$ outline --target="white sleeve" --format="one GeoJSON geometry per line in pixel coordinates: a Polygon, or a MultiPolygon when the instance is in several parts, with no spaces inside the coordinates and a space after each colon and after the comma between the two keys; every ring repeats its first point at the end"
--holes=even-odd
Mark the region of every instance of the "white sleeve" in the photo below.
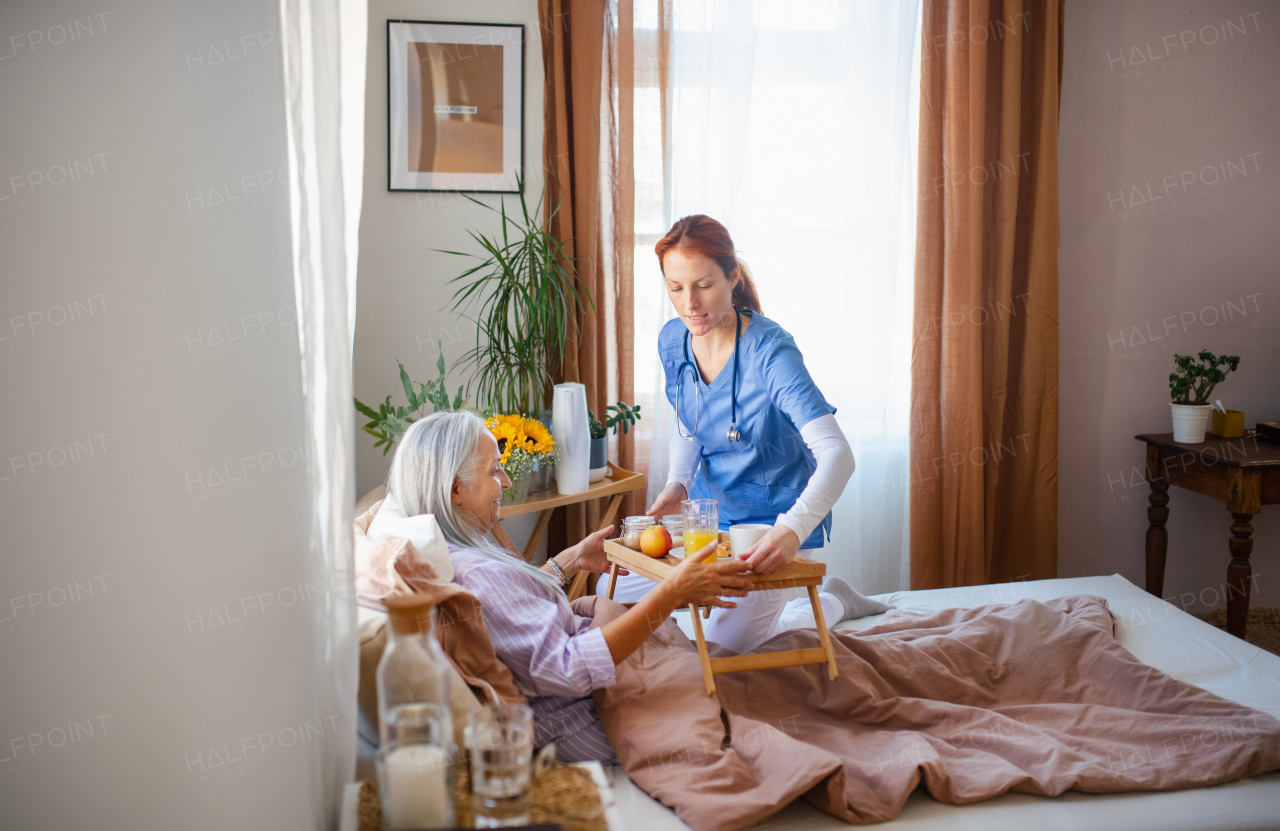
{"type": "Polygon", "coordinates": [[[672,426],[669,438],[669,466],[667,484],[677,482],[683,485],[687,495],[691,489],[691,484],[701,460],[703,446],[695,439],[691,441],[679,437],[679,423],[677,415],[672,421],[672,426]]]}
{"type": "Polygon", "coordinates": [[[778,516],[776,523],[794,530],[802,544],[825,517],[839,497],[855,468],[855,460],[851,449],[833,414],[828,414],[810,421],[801,428],[800,434],[815,457],[817,466],[797,501],[787,513],[778,516]]]}

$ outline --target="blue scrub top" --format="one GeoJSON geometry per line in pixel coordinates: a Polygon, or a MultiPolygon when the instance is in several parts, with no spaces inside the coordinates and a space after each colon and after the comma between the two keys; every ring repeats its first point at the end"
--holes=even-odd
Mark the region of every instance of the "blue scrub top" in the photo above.
{"type": "MultiPolygon", "coordinates": [[[[690,498],[711,498],[719,501],[719,523],[722,530],[739,523],[775,524],[777,516],[791,510],[816,468],[816,462],[798,430],[812,420],[835,412],[811,379],[792,336],[769,318],[743,311],[744,325],[749,314],[753,318],[740,338],[737,392],[737,426],[741,433],[740,442],[726,441],[731,419],[732,357],[710,385],[704,384],[697,369],[684,369],[678,416],[687,433],[695,425],[695,382],[700,390],[701,406],[696,435],[702,447],[702,457],[690,491],[690,498]]],[[[663,327],[658,340],[660,358],[665,374],[665,389],[668,400],[675,408],[679,366],[685,361],[684,346],[688,331],[682,320],[675,317],[663,327]]],[[[832,517],[830,513],[801,545],[802,549],[820,548],[829,537],[832,517]]],[[[690,342],[688,359],[696,364],[690,342]]]]}

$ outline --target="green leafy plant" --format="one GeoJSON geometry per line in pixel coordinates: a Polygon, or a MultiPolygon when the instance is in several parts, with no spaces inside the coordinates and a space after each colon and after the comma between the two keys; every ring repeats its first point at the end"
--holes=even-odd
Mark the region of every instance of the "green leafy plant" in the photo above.
{"type": "Polygon", "coordinates": [[[1198,353],[1199,364],[1192,356],[1175,355],[1177,370],[1168,377],[1173,403],[1203,405],[1209,403],[1209,397],[1217,384],[1223,381],[1228,373],[1237,369],[1240,361],[1239,356],[1217,356],[1206,350],[1198,353]],[[1225,372],[1218,367],[1228,367],[1225,372]]]}
{"type": "MultiPolygon", "coordinates": [[[[375,409],[355,398],[354,403],[356,410],[371,420],[361,428],[376,439],[375,447],[382,447],[384,456],[391,450],[399,436],[403,434],[409,424],[426,415],[425,406],[431,403],[433,413],[461,409],[464,404],[464,389],[460,386],[455,397],[451,402],[445,382],[446,367],[442,350],[436,365],[440,376],[436,380],[415,384],[410,378],[403,364],[397,360],[402,385],[408,402],[406,406],[395,406],[390,395],[375,409]]],[[[438,341],[438,347],[442,348],[442,343],[438,341]]]]}
{"type": "Polygon", "coordinates": [[[553,377],[562,365],[566,339],[575,313],[587,302],[595,309],[589,291],[576,285],[573,260],[546,227],[559,208],[554,209],[543,224],[535,218],[542,210],[542,196],[531,213],[520,185],[520,215],[507,215],[504,201],[495,208],[463,193],[463,197],[501,216],[501,234],[489,236],[470,229],[468,233],[483,250],[483,255],[444,250],[439,252],[481,261],[449,282],[457,285],[451,310],[473,312],[478,331],[475,347],[462,356],[461,365],[471,370],[476,398],[492,411],[535,416],[545,407],[553,377]]]}
{"type": "Polygon", "coordinates": [[[640,411],[642,405],[632,407],[620,401],[615,404],[607,406],[607,411],[611,413],[603,422],[596,419],[594,412],[589,412],[589,426],[591,439],[605,438],[610,427],[616,435],[620,426],[624,433],[628,433],[632,425],[641,419],[640,411]]]}

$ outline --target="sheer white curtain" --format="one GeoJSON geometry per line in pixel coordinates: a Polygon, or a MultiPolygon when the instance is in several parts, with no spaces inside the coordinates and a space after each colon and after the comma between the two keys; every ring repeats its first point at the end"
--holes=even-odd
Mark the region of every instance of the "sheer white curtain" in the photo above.
{"type": "Polygon", "coordinates": [[[309,575],[319,585],[325,585],[327,602],[311,605],[310,652],[305,656],[312,685],[312,718],[334,718],[344,728],[340,740],[313,743],[310,764],[318,804],[313,805],[315,826],[336,828],[343,786],[354,777],[358,647],[354,607],[351,516],[354,503],[354,478],[351,363],[359,218],[362,192],[364,88],[367,12],[365,0],[281,0],[293,264],[305,409],[304,442],[311,519],[309,575]]]}
{"type": "Polygon", "coordinates": [[[664,292],[652,246],[677,217],[704,212],[724,222],[756,277],[764,313],[794,335],[812,375],[832,405],[856,455],[857,470],[834,509],[832,540],[822,555],[829,568],[868,594],[908,588],[908,407],[918,99],[919,7],[917,0],[864,2],[833,0],[674,0],[669,89],[669,128],[664,142],[658,117],[661,89],[637,89],[636,389],[638,398],[651,404],[650,495],[666,481],[666,433],[672,415],[661,391],[655,344],[658,330],[674,313],[664,292]]]}

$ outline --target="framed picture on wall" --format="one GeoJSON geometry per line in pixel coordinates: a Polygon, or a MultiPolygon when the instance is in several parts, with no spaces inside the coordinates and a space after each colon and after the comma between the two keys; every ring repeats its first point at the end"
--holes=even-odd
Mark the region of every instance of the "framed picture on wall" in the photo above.
{"type": "Polygon", "coordinates": [[[387,20],[388,125],[388,189],[392,191],[451,191],[516,193],[523,164],[523,107],[524,25],[387,20]]]}

